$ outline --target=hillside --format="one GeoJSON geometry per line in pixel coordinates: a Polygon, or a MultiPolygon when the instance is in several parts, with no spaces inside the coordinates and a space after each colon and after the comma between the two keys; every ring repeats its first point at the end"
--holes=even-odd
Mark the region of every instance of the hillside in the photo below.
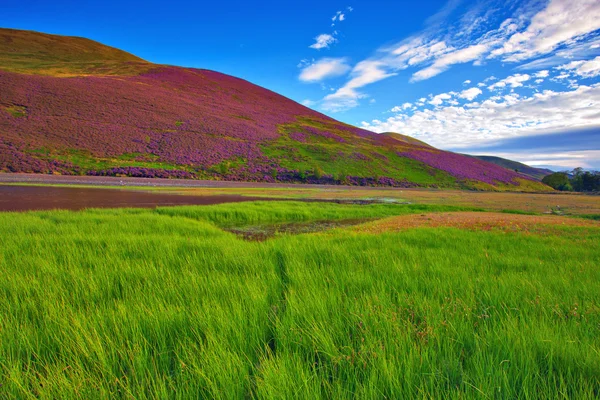
{"type": "Polygon", "coordinates": [[[151,64],[129,54],[86,39],[0,29],[0,171],[45,173],[241,180],[275,182],[337,183],[407,187],[455,187],[500,190],[548,190],[545,186],[524,175],[478,159],[435,149],[419,142],[394,135],[380,135],[339,122],[282,96],[238,78],[207,70],[151,64]]]}
{"type": "Polygon", "coordinates": [[[548,175],[553,173],[554,171],[547,169],[538,168],[532,167],[522,163],[515,161],[499,157],[492,156],[478,155],[472,155],[472,157],[501,166],[501,167],[512,170],[539,180],[548,175]]]}
{"type": "Polygon", "coordinates": [[[433,148],[430,145],[422,141],[407,135],[400,134],[395,132],[385,132],[380,134],[386,136],[391,137],[402,142],[409,144],[427,147],[433,148]]]}

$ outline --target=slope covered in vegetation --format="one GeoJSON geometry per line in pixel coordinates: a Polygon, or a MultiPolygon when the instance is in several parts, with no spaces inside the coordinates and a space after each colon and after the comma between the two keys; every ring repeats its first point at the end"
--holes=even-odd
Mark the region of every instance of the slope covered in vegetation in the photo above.
{"type": "Polygon", "coordinates": [[[339,122],[268,90],[237,78],[212,71],[151,64],[129,54],[86,39],[63,37],[12,30],[0,30],[0,171],[46,173],[218,179],[277,182],[334,183],[369,185],[457,187],[520,190],[543,190],[548,188],[526,176],[489,163],[436,149],[421,143],[392,135],[380,135],[339,122]]]}
{"type": "Polygon", "coordinates": [[[489,162],[500,166],[529,176],[538,180],[542,180],[544,177],[553,173],[553,171],[548,169],[542,168],[536,168],[516,161],[494,156],[476,155],[471,156],[484,161],[489,162]]]}

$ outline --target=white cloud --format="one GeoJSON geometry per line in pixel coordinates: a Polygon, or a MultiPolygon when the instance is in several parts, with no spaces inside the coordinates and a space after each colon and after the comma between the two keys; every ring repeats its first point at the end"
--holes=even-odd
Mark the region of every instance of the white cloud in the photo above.
{"type": "Polygon", "coordinates": [[[435,106],[439,106],[443,104],[444,100],[448,100],[452,98],[452,95],[448,93],[443,93],[435,96],[431,99],[428,103],[435,106]]]}
{"type": "Polygon", "coordinates": [[[329,46],[337,41],[337,39],[333,36],[329,34],[319,34],[315,39],[315,43],[308,47],[319,50],[324,48],[328,48],[329,46]]]}
{"type": "Polygon", "coordinates": [[[400,106],[396,106],[391,109],[391,112],[400,112],[404,110],[409,109],[413,107],[413,104],[409,102],[405,102],[407,103],[404,103],[400,106]]]}
{"type": "Polygon", "coordinates": [[[451,65],[469,62],[475,60],[484,54],[488,49],[487,45],[477,44],[478,45],[473,45],[466,48],[448,53],[436,59],[432,65],[413,74],[411,81],[415,82],[418,81],[428,79],[441,73],[447,70],[451,65]]]}
{"type": "Polygon", "coordinates": [[[549,53],[561,45],[569,45],[582,39],[585,35],[600,29],[600,2],[596,0],[550,0],[546,8],[533,16],[529,25],[525,31],[513,34],[501,47],[491,52],[491,56],[503,56],[505,61],[518,61],[549,53]]]}
{"type": "MultiPolygon", "coordinates": [[[[367,95],[357,89],[395,75],[402,70],[415,68],[411,75],[410,82],[417,82],[432,78],[456,65],[470,63],[475,66],[484,65],[490,58],[499,57],[506,61],[534,60],[517,68],[538,71],[530,75],[518,74],[496,83],[489,82],[493,77],[477,84],[481,88],[487,86],[491,89],[523,87],[526,80],[543,79],[549,77],[548,68],[561,64],[577,62],[598,56],[600,45],[600,0],[507,0],[510,5],[505,7],[492,7],[492,0],[484,0],[475,4],[452,23],[446,23],[448,15],[458,10],[457,6],[460,0],[449,0],[445,7],[428,21],[423,31],[396,44],[379,49],[372,57],[361,62],[377,66],[377,73],[365,72],[366,79],[361,79],[362,72],[355,70],[347,83],[324,100],[327,108],[336,99],[347,107],[353,107],[359,104],[358,99],[367,95]],[[498,27],[498,21],[503,21],[498,27]]],[[[597,76],[593,64],[581,70],[582,75],[575,71],[584,64],[571,64],[570,77],[597,76]]],[[[340,11],[336,16],[338,21],[344,12],[340,11]]],[[[568,82],[572,88],[578,83],[568,82]]],[[[335,42],[335,33],[331,37],[335,42]]]]}
{"type": "Polygon", "coordinates": [[[530,80],[531,76],[527,74],[515,74],[497,82],[487,87],[490,91],[499,88],[503,88],[507,86],[514,88],[523,86],[523,82],[530,80]]]}
{"type": "Polygon", "coordinates": [[[594,160],[600,160],[600,151],[588,150],[584,151],[564,151],[540,153],[542,154],[527,152],[486,152],[486,154],[518,161],[534,167],[545,167],[549,166],[558,167],[566,169],[571,169],[576,167],[591,168],[595,168],[597,164],[590,162],[594,160]]]}
{"type": "Polygon", "coordinates": [[[600,75],[600,55],[594,59],[587,61],[574,61],[556,68],[558,70],[566,70],[571,71],[580,76],[586,78],[590,78],[595,77],[600,75]]]}
{"type": "Polygon", "coordinates": [[[550,79],[553,81],[558,82],[566,79],[570,77],[570,76],[569,72],[562,72],[561,74],[550,79]]]}
{"type": "Polygon", "coordinates": [[[304,82],[317,82],[329,78],[343,75],[349,71],[350,67],[345,58],[324,58],[305,67],[300,74],[299,79],[304,82]]]}
{"type": "Polygon", "coordinates": [[[471,80],[465,80],[463,83],[463,85],[466,85],[471,84],[471,80]]]}
{"type": "Polygon", "coordinates": [[[345,20],[345,16],[344,14],[340,14],[339,19],[340,22],[345,20]]]}
{"type": "Polygon", "coordinates": [[[405,41],[394,47],[386,50],[390,53],[390,57],[386,61],[398,69],[403,69],[407,67],[417,65],[435,58],[453,50],[453,48],[447,46],[445,41],[433,40],[428,41],[423,37],[419,36],[405,41]]]}
{"type": "Polygon", "coordinates": [[[306,99],[302,101],[301,104],[307,107],[311,107],[315,105],[316,103],[316,102],[309,99],[306,99]]]}
{"type": "Polygon", "coordinates": [[[482,92],[479,88],[473,87],[474,88],[467,89],[461,92],[459,95],[460,98],[463,98],[468,100],[471,101],[481,94],[482,94],[482,92]]]}
{"type": "Polygon", "coordinates": [[[470,103],[462,107],[456,106],[447,106],[415,111],[411,115],[399,114],[382,121],[363,122],[363,127],[377,132],[396,131],[416,137],[435,146],[441,146],[445,148],[464,148],[515,137],[582,128],[600,126],[600,86],[600,82],[590,86],[583,85],[573,90],[560,92],[548,90],[528,96],[521,97],[514,94],[501,97],[491,98],[478,103],[470,103]]]}
{"type": "Polygon", "coordinates": [[[385,69],[385,65],[377,61],[362,61],[355,66],[351,73],[351,79],[342,87],[335,92],[329,95],[324,98],[322,108],[327,111],[337,112],[352,108],[358,105],[358,99],[362,98],[367,96],[356,90],[366,85],[373,83],[394,75],[396,73],[390,73],[385,69]]]}

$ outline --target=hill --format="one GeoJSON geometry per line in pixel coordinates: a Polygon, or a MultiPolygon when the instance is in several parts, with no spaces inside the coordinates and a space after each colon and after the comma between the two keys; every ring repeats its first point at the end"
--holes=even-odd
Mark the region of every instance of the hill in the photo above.
{"type": "Polygon", "coordinates": [[[138,57],[118,49],[113,48],[85,38],[54,35],[35,32],[10,29],[0,29],[0,66],[3,71],[58,76],[97,75],[129,75],[144,72],[151,68],[152,64],[145,61],[138,57]]]}
{"type": "Polygon", "coordinates": [[[552,170],[532,167],[522,163],[515,161],[499,157],[492,156],[478,155],[472,155],[472,157],[491,163],[498,165],[504,168],[512,170],[539,180],[548,175],[554,173],[552,170]]]}
{"type": "Polygon", "coordinates": [[[549,189],[527,176],[478,159],[439,150],[418,142],[394,135],[380,135],[339,122],[273,92],[238,78],[207,70],[151,64],[132,55],[86,39],[65,37],[29,32],[0,29],[0,171],[67,174],[110,175],[318,183],[469,188],[500,190],[545,190],[549,189]]]}
{"type": "Polygon", "coordinates": [[[410,144],[432,148],[433,147],[424,142],[410,136],[401,134],[394,132],[385,132],[380,134],[383,135],[394,138],[395,139],[405,143],[410,144]]]}

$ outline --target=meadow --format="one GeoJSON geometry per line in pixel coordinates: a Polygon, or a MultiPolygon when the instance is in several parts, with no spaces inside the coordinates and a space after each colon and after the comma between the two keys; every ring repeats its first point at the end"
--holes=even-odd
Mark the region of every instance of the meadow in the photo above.
{"type": "Polygon", "coordinates": [[[600,389],[600,224],[589,218],[503,214],[518,217],[518,224],[499,225],[465,224],[458,226],[403,226],[396,222],[413,215],[425,220],[435,215],[487,215],[480,207],[468,206],[397,204],[358,205],[283,201],[141,209],[119,209],[0,213],[0,398],[98,398],[151,399],[226,398],[598,398],[600,389]],[[230,228],[316,221],[343,221],[364,218],[364,224],[299,235],[280,234],[263,241],[249,241],[226,230],[230,228]]]}

